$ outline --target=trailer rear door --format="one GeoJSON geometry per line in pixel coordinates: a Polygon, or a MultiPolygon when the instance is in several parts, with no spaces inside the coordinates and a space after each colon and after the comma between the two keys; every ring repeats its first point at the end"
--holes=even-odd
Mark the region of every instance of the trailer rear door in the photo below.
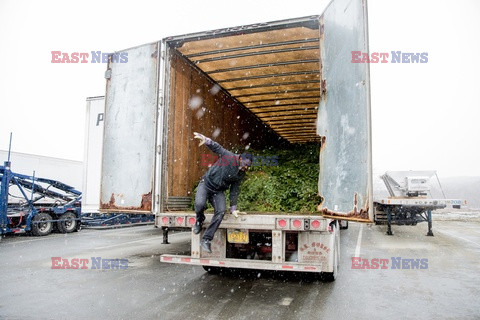
{"type": "Polygon", "coordinates": [[[322,205],[325,215],[346,214],[351,218],[360,221],[373,221],[371,146],[370,86],[368,63],[352,63],[352,51],[358,51],[369,54],[368,41],[367,6],[366,0],[336,0],[331,2],[320,19],[320,36],[322,91],[317,120],[317,133],[324,138],[320,158],[319,192],[325,199],[322,205]]]}
{"type": "Polygon", "coordinates": [[[153,213],[153,203],[155,167],[156,133],[159,84],[158,77],[159,52],[160,44],[156,42],[129,49],[123,51],[121,57],[128,56],[128,61],[110,61],[106,72],[107,84],[106,88],[102,167],[100,205],[100,211],[130,212],[153,213]]]}

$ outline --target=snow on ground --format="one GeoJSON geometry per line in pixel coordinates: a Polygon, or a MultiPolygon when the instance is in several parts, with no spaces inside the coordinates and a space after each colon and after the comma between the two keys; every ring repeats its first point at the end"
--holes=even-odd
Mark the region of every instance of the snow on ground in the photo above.
{"type": "Polygon", "coordinates": [[[442,221],[480,221],[480,209],[469,209],[463,208],[459,209],[445,208],[447,209],[436,210],[432,212],[433,220],[442,221]]]}

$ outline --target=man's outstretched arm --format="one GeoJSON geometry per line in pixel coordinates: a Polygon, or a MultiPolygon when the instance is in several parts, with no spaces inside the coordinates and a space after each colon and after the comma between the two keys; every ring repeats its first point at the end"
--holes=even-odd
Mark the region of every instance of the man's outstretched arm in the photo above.
{"type": "Polygon", "coordinates": [[[227,155],[228,156],[235,156],[235,154],[229,151],[224,148],[219,144],[211,139],[199,133],[195,132],[194,133],[194,138],[200,140],[199,146],[203,145],[204,144],[212,151],[217,154],[221,156],[227,155]]]}

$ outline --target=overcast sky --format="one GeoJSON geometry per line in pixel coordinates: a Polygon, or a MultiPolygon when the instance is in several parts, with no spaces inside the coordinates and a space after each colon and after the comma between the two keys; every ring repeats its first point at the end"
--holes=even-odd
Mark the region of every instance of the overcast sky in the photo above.
{"type": "MultiPolygon", "coordinates": [[[[51,64],[51,51],[74,52],[88,52],[93,51],[112,52],[175,35],[248,24],[321,14],[329,1],[257,1],[244,0],[240,1],[142,1],[42,1],[0,0],[0,96],[1,102],[0,149],[8,149],[9,132],[13,132],[13,151],[79,160],[83,158],[86,97],[104,95],[106,64],[51,64]]],[[[407,0],[401,1],[369,0],[369,31],[371,52],[428,52],[428,64],[371,64],[371,79],[373,134],[373,163],[375,172],[390,170],[437,170],[440,177],[453,176],[480,176],[480,58],[480,1],[431,1],[407,0]]]]}

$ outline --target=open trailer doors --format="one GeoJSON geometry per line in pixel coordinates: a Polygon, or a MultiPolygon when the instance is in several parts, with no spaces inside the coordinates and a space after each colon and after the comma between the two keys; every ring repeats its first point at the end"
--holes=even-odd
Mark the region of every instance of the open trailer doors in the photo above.
{"type": "Polygon", "coordinates": [[[100,200],[100,211],[151,213],[154,209],[153,202],[155,174],[155,168],[156,136],[159,83],[158,69],[160,44],[156,42],[125,50],[121,53],[128,57],[128,61],[114,61],[110,60],[106,74],[107,83],[106,88],[102,170],[100,200]]]}
{"type": "Polygon", "coordinates": [[[189,150],[190,131],[211,132],[229,122],[235,125],[231,136],[224,136],[230,130],[221,130],[224,139],[233,143],[245,144],[241,128],[246,119],[254,118],[257,123],[248,123],[249,128],[262,128],[244,139],[260,138],[262,143],[272,141],[271,134],[279,141],[292,144],[321,141],[319,191],[324,199],[319,209],[328,217],[335,216],[362,221],[373,221],[372,204],[370,111],[368,65],[352,63],[352,51],[368,52],[366,8],[366,0],[334,0],[329,5],[323,15],[203,32],[164,39],[165,59],[165,89],[165,107],[160,118],[157,113],[159,90],[159,43],[149,44],[127,50],[129,63],[109,63],[107,82],[101,198],[101,210],[153,212],[153,194],[187,198],[190,184],[201,176],[185,172],[190,160],[194,169],[202,156],[198,153],[188,157],[169,154],[168,172],[159,167],[167,165],[166,157],[173,144],[180,150],[189,150]],[[203,108],[186,107],[193,96],[206,103],[203,108]],[[174,186],[187,186],[178,190],[170,188],[162,182],[168,175],[174,186]],[[176,117],[169,117],[176,111],[180,110],[176,117]],[[159,186],[168,191],[158,192],[159,186]],[[156,171],[155,159],[160,162],[156,171]],[[155,157],[156,151],[164,153],[155,157]],[[184,125],[185,119],[192,123],[184,125]]]}
{"type": "Polygon", "coordinates": [[[369,53],[368,42],[367,0],[333,0],[320,18],[320,38],[322,91],[317,120],[317,132],[322,138],[320,162],[319,191],[324,200],[319,208],[326,217],[364,222],[373,222],[372,179],[371,137],[370,93],[369,65],[365,63],[352,63],[352,52],[369,53]]]}

